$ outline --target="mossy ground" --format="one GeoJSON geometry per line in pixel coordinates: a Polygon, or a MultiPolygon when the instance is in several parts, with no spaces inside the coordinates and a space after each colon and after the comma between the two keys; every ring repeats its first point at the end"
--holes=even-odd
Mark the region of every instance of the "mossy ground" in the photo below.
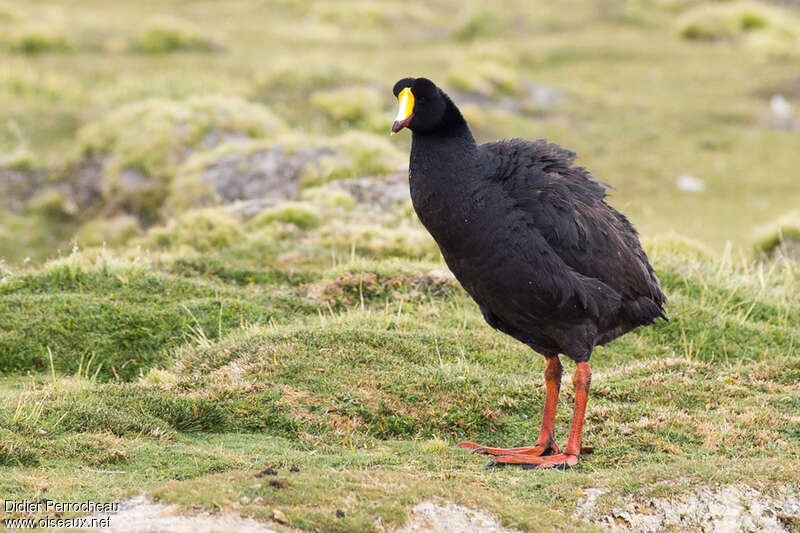
{"type": "MultiPolygon", "coordinates": [[[[265,520],[279,507],[296,527],[312,530],[362,531],[374,529],[376,520],[399,526],[414,503],[440,498],[495,511],[506,524],[530,530],[592,528],[570,518],[585,488],[608,489],[597,503],[601,511],[633,498],[681,494],[693,484],[747,483],[763,489],[798,484],[800,359],[795,356],[800,338],[800,278],[796,264],[783,259],[761,264],[706,253],[682,243],[663,240],[650,244],[652,258],[670,299],[670,322],[635,332],[595,352],[592,391],[585,438],[597,450],[570,472],[533,472],[512,468],[483,470],[484,460],[453,447],[462,438],[518,446],[536,438],[543,397],[543,359],[484,324],[479,312],[438,261],[422,262],[410,258],[368,259],[344,255],[334,265],[322,250],[286,267],[269,260],[256,269],[242,250],[155,254],[146,261],[81,251],[38,270],[7,273],[2,283],[3,367],[0,448],[1,492],[20,498],[46,494],[54,499],[119,498],[145,490],[165,501],[235,509],[265,520]],[[277,488],[254,476],[269,465],[279,470],[277,488]],[[265,504],[240,504],[241,496],[264,498],[265,504]],[[125,472],[118,474],[91,473],[91,469],[125,472]]],[[[568,430],[571,392],[566,379],[556,431],[562,441],[568,430]]]]}
{"type": "MultiPolygon", "coordinates": [[[[0,3],[0,29],[46,26],[28,45],[0,44],[0,154],[4,169],[58,169],[22,213],[0,212],[0,494],[15,499],[108,500],[140,493],[189,506],[234,509],[268,521],[277,507],[304,530],[367,531],[401,524],[414,503],[429,498],[492,510],[508,525],[532,531],[595,529],[571,516],[588,488],[607,488],[596,504],[599,513],[632,498],[679,495],[701,485],[750,484],[764,491],[800,484],[800,357],[800,268],[787,255],[751,253],[755,242],[766,252],[791,236],[799,192],[797,132],[764,128],[760,119],[776,91],[796,102],[796,47],[754,46],[751,38],[684,39],[680,23],[727,14],[696,1],[512,2],[500,13],[486,11],[479,2],[441,3],[422,8],[403,3],[169,2],[160,5],[79,0],[67,11],[54,2],[0,3]],[[610,200],[636,223],[669,298],[669,323],[660,322],[596,350],[585,440],[597,450],[569,472],[482,468],[485,461],[453,447],[462,438],[510,446],[530,443],[537,435],[544,393],[541,357],[485,325],[477,309],[453,279],[407,203],[387,211],[325,186],[327,181],[395,170],[410,141],[404,133],[388,141],[375,136],[381,117],[392,120],[391,83],[405,75],[428,75],[473,99],[464,109],[480,141],[512,136],[549,139],[575,150],[598,177],[617,186],[610,200]],[[223,154],[274,145],[297,150],[322,146],[339,153],[303,176],[300,197],[244,218],[239,204],[164,212],[162,203],[185,192],[204,164],[223,154]],[[87,153],[106,158],[99,175],[108,203],[77,211],[59,186],[87,153]],[[152,195],[123,197],[121,175],[132,170],[153,181],[152,195]],[[561,96],[554,105],[518,106],[531,82],[551,88],[561,96]],[[685,172],[705,180],[705,192],[681,192],[675,182],[685,172]],[[279,470],[277,487],[254,475],[271,465],[279,470]]],[[[565,377],[557,426],[558,440],[566,439],[572,388],[565,377]]],[[[762,13],[770,36],[782,7],[746,3],[762,13]]]]}

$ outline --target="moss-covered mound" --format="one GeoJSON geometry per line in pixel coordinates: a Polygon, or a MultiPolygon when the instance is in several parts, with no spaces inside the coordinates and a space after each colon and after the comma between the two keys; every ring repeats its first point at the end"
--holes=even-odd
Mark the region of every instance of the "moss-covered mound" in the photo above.
{"type": "Polygon", "coordinates": [[[382,174],[402,167],[407,158],[385,139],[368,133],[352,131],[333,138],[307,136],[296,134],[270,139],[244,142],[226,143],[209,152],[196,153],[180,167],[170,189],[166,207],[169,213],[182,212],[188,208],[215,205],[241,200],[263,199],[274,200],[296,199],[300,194],[301,188],[320,184],[336,179],[382,174]]]}
{"type": "Polygon", "coordinates": [[[310,104],[338,123],[344,123],[345,127],[349,126],[376,132],[386,131],[390,120],[389,108],[385,104],[385,100],[376,88],[368,86],[352,86],[326,90],[316,91],[311,95],[310,104]]]}
{"type": "Polygon", "coordinates": [[[16,25],[9,31],[0,36],[0,45],[4,45],[6,49],[12,52],[31,55],[41,53],[68,52],[74,47],[73,39],[65,28],[57,24],[50,24],[44,21],[26,22],[16,25]]]}
{"type": "Polygon", "coordinates": [[[159,16],[150,20],[144,25],[142,30],[135,40],[134,49],[139,52],[148,54],[190,51],[208,51],[219,50],[221,47],[218,42],[188,22],[173,16],[159,16]]]}
{"type": "Polygon", "coordinates": [[[133,214],[151,221],[159,218],[159,211],[169,186],[180,164],[192,153],[213,148],[221,142],[272,137],[286,131],[285,124],[265,107],[236,98],[216,96],[200,96],[181,101],[153,99],[133,103],[113,111],[106,117],[81,129],[79,133],[80,153],[82,158],[92,157],[103,161],[99,187],[107,208],[133,214]]]}
{"type": "Polygon", "coordinates": [[[458,90],[472,92],[495,98],[516,94],[519,89],[519,79],[512,66],[490,58],[468,56],[453,63],[444,78],[447,84],[458,90]]]}
{"type": "Polygon", "coordinates": [[[730,41],[763,48],[772,51],[800,51],[800,19],[790,11],[762,3],[745,0],[741,1],[704,4],[689,10],[678,20],[678,31],[683,38],[694,40],[719,41],[730,41]]]}
{"type": "Polygon", "coordinates": [[[782,255],[796,259],[800,258],[800,211],[794,211],[784,215],[771,224],[760,231],[760,237],[756,244],[756,252],[763,255],[782,255]]]}
{"type": "MultiPolygon", "coordinates": [[[[274,290],[260,295],[251,294],[246,298],[236,289],[196,279],[183,279],[161,273],[146,257],[134,256],[132,260],[114,258],[105,254],[98,255],[75,252],[70,256],[48,263],[41,271],[4,275],[0,286],[0,373],[49,369],[51,353],[56,370],[72,372],[92,359],[93,370],[106,378],[130,379],[138,376],[141,370],[163,361],[169,350],[191,339],[200,342],[210,342],[225,332],[245,322],[269,320],[271,314],[278,311],[293,314],[305,310],[302,300],[291,301],[274,290]]],[[[173,239],[183,237],[196,249],[205,250],[204,246],[221,245],[220,232],[207,232],[203,242],[181,228],[173,230],[173,239]]],[[[190,221],[199,227],[202,221],[196,217],[190,221]]]]}

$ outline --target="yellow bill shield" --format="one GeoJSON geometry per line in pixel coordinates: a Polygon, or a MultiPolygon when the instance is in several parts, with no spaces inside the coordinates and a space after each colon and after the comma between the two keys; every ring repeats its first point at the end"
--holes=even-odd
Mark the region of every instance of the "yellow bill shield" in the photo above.
{"type": "Polygon", "coordinates": [[[409,87],[402,89],[398,95],[399,109],[394,123],[391,129],[391,134],[393,135],[405,127],[407,127],[412,117],[414,105],[414,96],[409,87]]]}

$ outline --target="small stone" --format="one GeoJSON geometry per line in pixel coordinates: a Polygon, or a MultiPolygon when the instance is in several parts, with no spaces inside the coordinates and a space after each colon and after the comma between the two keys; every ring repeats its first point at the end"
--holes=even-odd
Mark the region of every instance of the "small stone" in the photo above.
{"type": "Polygon", "coordinates": [[[696,177],[690,174],[683,174],[678,178],[677,182],[677,186],[680,190],[690,192],[701,192],[705,190],[705,183],[703,180],[696,177]]]}
{"type": "Polygon", "coordinates": [[[243,505],[248,505],[250,502],[251,501],[249,497],[245,496],[244,496],[240,498],[240,503],[243,505]]]}
{"type": "Polygon", "coordinates": [[[773,115],[779,119],[790,119],[793,115],[793,110],[791,105],[783,95],[779,94],[774,94],[770,100],[770,108],[773,115]]]}
{"type": "Polygon", "coordinates": [[[284,524],[288,524],[289,522],[288,518],[286,516],[283,512],[278,509],[274,509],[273,512],[273,519],[278,522],[284,524]]]}
{"type": "Polygon", "coordinates": [[[301,470],[296,465],[292,465],[290,469],[290,472],[295,473],[299,472],[301,470]]]}
{"type": "Polygon", "coordinates": [[[265,501],[264,498],[259,496],[254,499],[253,502],[256,505],[263,506],[265,505],[265,501]]]}
{"type": "Polygon", "coordinates": [[[340,509],[336,511],[336,514],[337,518],[344,518],[345,516],[345,512],[342,510],[340,509]]]}
{"type": "Polygon", "coordinates": [[[254,490],[258,490],[262,488],[262,484],[261,483],[257,483],[250,486],[250,489],[254,490]]]}

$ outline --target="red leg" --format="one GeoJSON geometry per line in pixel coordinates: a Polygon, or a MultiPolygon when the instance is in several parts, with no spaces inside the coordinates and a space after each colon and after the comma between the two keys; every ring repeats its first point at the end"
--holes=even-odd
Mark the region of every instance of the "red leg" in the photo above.
{"type": "Polygon", "coordinates": [[[545,457],[540,457],[521,454],[500,455],[494,458],[489,464],[501,463],[530,465],[530,468],[548,468],[552,467],[567,468],[577,464],[582,449],[589,453],[590,449],[581,447],[582,432],[591,380],[591,370],[588,362],[579,362],[573,377],[573,382],[575,389],[574,409],[570,432],[564,452],[545,457]]]}
{"type": "Polygon", "coordinates": [[[537,442],[534,446],[514,448],[496,448],[484,446],[470,441],[461,442],[457,446],[469,449],[474,453],[482,453],[494,455],[521,454],[532,456],[540,456],[548,452],[559,453],[559,449],[554,439],[554,426],[562,372],[562,366],[557,355],[546,359],[546,368],[544,373],[546,386],[546,396],[541,428],[537,442]]]}

